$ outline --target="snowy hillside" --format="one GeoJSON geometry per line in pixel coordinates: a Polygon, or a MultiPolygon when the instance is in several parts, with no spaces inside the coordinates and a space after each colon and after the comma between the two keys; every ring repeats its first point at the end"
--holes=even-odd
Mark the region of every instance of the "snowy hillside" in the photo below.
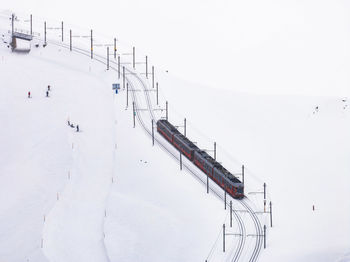
{"type": "MultiPolygon", "coordinates": [[[[185,170],[180,171],[179,164],[158,143],[163,139],[156,134],[157,143],[154,147],[145,129],[150,129],[152,114],[157,118],[164,116],[165,101],[169,101],[169,120],[180,127],[186,117],[188,125],[186,134],[203,148],[211,150],[215,141],[218,146],[217,157],[232,173],[238,173],[243,163],[246,167],[246,193],[262,224],[269,226],[269,214],[263,214],[262,185],[267,182],[268,200],[272,200],[274,209],[274,226],[267,231],[267,249],[261,253],[259,261],[347,261],[350,240],[349,165],[349,111],[347,98],[341,97],[247,95],[226,90],[203,87],[178,78],[166,72],[157,72],[157,81],[160,85],[160,102],[157,107],[155,92],[144,90],[143,82],[151,88],[150,80],[143,75],[144,65],[138,64],[134,72],[129,65],[127,80],[131,89],[127,106],[126,89],[115,95],[111,84],[118,81],[118,73],[81,52],[71,52],[57,43],[57,34],[51,32],[48,46],[34,48],[28,55],[12,53],[3,41],[0,47],[1,64],[0,107],[1,134],[0,167],[0,260],[15,261],[203,261],[232,261],[239,244],[239,237],[227,236],[227,253],[222,252],[222,223],[228,224],[229,214],[220,198],[213,193],[217,188],[207,194],[205,186],[198,177],[185,170]],[[131,101],[138,101],[138,121],[133,129],[131,101]],[[52,89],[46,97],[47,85],[52,89]],[[74,128],[68,126],[68,121],[74,124],[74,128]],[[146,109],[151,105],[155,112],[146,109]],[[81,132],[75,131],[78,123],[81,132]],[[26,97],[29,90],[32,98],[26,97]]],[[[238,215],[244,220],[244,234],[245,244],[238,261],[248,261],[255,246],[254,228],[247,213],[238,215]]],[[[228,233],[242,232],[237,220],[228,233]]],[[[78,39],[81,48],[89,50],[88,40],[78,39]]],[[[239,213],[242,208],[240,201],[234,201],[234,209],[239,213]]],[[[8,41],[5,25],[2,32],[4,41],[8,41]]],[[[130,63],[131,57],[123,57],[123,62],[130,63]]]]}

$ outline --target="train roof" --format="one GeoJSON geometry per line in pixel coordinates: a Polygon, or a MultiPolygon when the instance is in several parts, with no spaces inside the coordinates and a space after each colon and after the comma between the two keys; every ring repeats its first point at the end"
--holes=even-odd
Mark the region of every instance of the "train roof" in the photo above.
{"type": "Polygon", "coordinates": [[[209,162],[219,171],[229,180],[234,183],[240,183],[242,182],[231,173],[227,170],[219,163],[213,158],[205,151],[204,150],[200,150],[195,144],[186,137],[179,132],[170,122],[165,119],[161,119],[157,121],[157,124],[160,123],[166,127],[182,139],[186,144],[192,148],[194,148],[195,152],[199,154],[209,162]]]}
{"type": "Polygon", "coordinates": [[[160,122],[161,123],[173,132],[176,133],[180,134],[180,132],[169,122],[165,119],[161,119],[156,122],[158,123],[160,122]]]}
{"type": "Polygon", "coordinates": [[[200,150],[195,144],[182,134],[181,133],[177,133],[179,134],[176,134],[176,136],[180,137],[183,142],[184,142],[190,147],[197,151],[198,150],[200,150]]]}
{"type": "Polygon", "coordinates": [[[242,182],[231,173],[220,164],[218,162],[216,166],[215,164],[215,168],[222,172],[226,178],[227,178],[231,181],[235,183],[240,183],[242,182]]]}
{"type": "Polygon", "coordinates": [[[196,152],[198,152],[198,154],[199,154],[208,161],[215,166],[217,163],[218,165],[217,161],[216,161],[205,151],[201,150],[196,152]]]}

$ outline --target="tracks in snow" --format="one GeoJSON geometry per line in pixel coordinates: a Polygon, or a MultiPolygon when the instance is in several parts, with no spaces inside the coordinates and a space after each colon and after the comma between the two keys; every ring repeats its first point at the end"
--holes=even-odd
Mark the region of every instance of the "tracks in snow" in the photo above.
{"type": "MultiPolygon", "coordinates": [[[[249,215],[254,225],[255,235],[256,239],[254,249],[248,260],[251,262],[257,261],[261,250],[263,240],[262,237],[263,232],[261,224],[256,214],[246,199],[238,200],[233,199],[234,201],[239,202],[249,215]]],[[[240,261],[242,257],[247,235],[246,234],[246,226],[238,211],[233,210],[233,215],[237,222],[239,230],[238,236],[239,236],[238,244],[233,256],[229,261],[240,261]]],[[[125,68],[126,72],[133,77],[140,85],[144,94],[145,99],[147,106],[147,110],[150,116],[150,120],[153,120],[155,124],[157,120],[154,114],[151,99],[149,95],[149,91],[147,89],[147,85],[139,75],[134,71],[126,67],[125,68]]],[[[131,89],[132,98],[135,104],[136,117],[145,133],[152,138],[152,132],[151,128],[147,126],[142,117],[140,111],[139,103],[134,83],[131,80],[129,76],[124,76],[131,89]]],[[[180,156],[170,148],[169,144],[163,138],[158,136],[155,134],[154,139],[161,149],[164,151],[177,161],[180,161],[180,156]]],[[[206,179],[191,163],[187,163],[184,160],[183,166],[191,175],[204,185],[206,185],[206,179]]],[[[87,57],[90,57],[90,51],[75,47],[71,50],[87,57]]],[[[209,189],[215,196],[224,201],[224,198],[222,194],[217,188],[210,186],[209,189]]],[[[69,50],[69,45],[55,41],[48,41],[48,42],[57,46],[65,48],[69,50]]],[[[94,54],[94,60],[106,65],[105,58],[97,54],[94,54]]],[[[110,61],[110,69],[118,72],[117,64],[114,60],[110,61]]]]}

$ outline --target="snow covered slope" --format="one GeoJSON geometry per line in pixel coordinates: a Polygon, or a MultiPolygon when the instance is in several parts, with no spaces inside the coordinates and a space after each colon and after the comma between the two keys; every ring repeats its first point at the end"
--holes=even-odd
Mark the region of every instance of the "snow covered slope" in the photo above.
{"type": "MultiPolygon", "coordinates": [[[[237,161],[245,163],[248,168],[246,180],[247,193],[261,191],[263,182],[267,182],[267,190],[271,195],[274,208],[274,228],[268,231],[266,251],[262,253],[261,261],[335,261],[349,249],[350,237],[350,227],[348,222],[350,218],[349,183],[350,164],[348,160],[350,156],[350,142],[348,136],[350,129],[350,115],[347,98],[341,97],[281,96],[263,96],[245,95],[224,90],[199,87],[164,73],[160,79],[163,84],[162,93],[172,101],[173,108],[170,108],[170,119],[180,124],[184,116],[194,127],[187,130],[190,137],[201,138],[203,142],[214,140],[218,143],[218,159],[229,166],[237,161]],[[202,134],[211,134],[210,139],[202,134]],[[316,211],[311,211],[314,204],[316,211]],[[186,96],[179,97],[183,92],[186,96]],[[211,120],[209,125],[207,119],[211,120]]],[[[262,211],[263,207],[263,200],[258,200],[262,211]]],[[[268,225],[270,221],[264,221],[268,225]]]]}
{"type": "Polygon", "coordinates": [[[146,138],[141,128],[133,129],[131,125],[131,111],[125,111],[125,91],[116,96],[110,87],[117,75],[106,71],[104,66],[83,56],[77,55],[61,48],[51,46],[35,48],[27,55],[13,53],[3,44],[0,49],[2,78],[1,93],[1,121],[7,126],[1,130],[2,145],[1,158],[1,238],[0,259],[8,261],[46,261],[101,261],[116,260],[129,261],[142,257],[144,261],[164,260],[174,261],[179,259],[183,261],[203,260],[208,254],[227,215],[221,202],[213,195],[206,196],[204,187],[191,177],[179,172],[178,165],[160,150],[156,151],[146,138]],[[68,120],[75,125],[79,123],[80,133],[67,125],[68,120]],[[50,97],[46,97],[47,84],[51,86],[50,97]],[[32,98],[26,97],[29,90],[32,98]]]}
{"type": "MultiPolygon", "coordinates": [[[[137,129],[132,129],[132,114],[130,107],[126,110],[125,90],[118,95],[112,94],[111,85],[118,77],[114,71],[106,72],[105,67],[88,58],[49,44],[47,48],[34,49],[30,55],[11,54],[5,44],[1,46],[1,122],[7,126],[1,129],[1,189],[0,258],[8,261],[43,261],[47,259],[51,261],[120,261],[204,261],[215,242],[216,247],[214,261],[230,261],[229,255],[223,256],[221,249],[220,229],[227,216],[222,203],[212,194],[206,195],[204,187],[194,178],[179,170],[179,165],[157,147],[153,147],[137,122],[137,129]],[[79,124],[81,132],[77,133],[66,124],[68,119],[75,124],[79,124]],[[47,84],[51,85],[50,98],[45,97],[47,84]],[[26,98],[30,89],[32,98],[26,98]],[[46,257],[41,253],[41,244],[46,257]]],[[[261,194],[252,194],[262,189],[262,183],[266,182],[274,205],[274,228],[268,231],[268,250],[262,254],[261,261],[332,261],[347,258],[341,255],[349,250],[349,225],[350,207],[348,198],[349,170],[349,113],[346,101],[339,97],[322,98],[318,97],[252,96],[197,86],[169,75],[156,73],[162,94],[160,103],[162,108],[166,98],[170,103],[170,121],[180,125],[186,116],[188,123],[188,135],[202,147],[210,149],[215,140],[218,144],[218,159],[235,174],[243,163],[247,166],[246,187],[248,196],[257,202],[259,210],[263,209],[261,194]]],[[[248,249],[255,243],[252,239],[247,241],[241,262],[249,259],[248,249]]],[[[231,252],[237,240],[233,237],[228,242],[231,252]]],[[[269,224],[268,217],[259,214],[265,224],[269,224]]],[[[144,119],[150,119],[147,111],[143,113],[144,119]]],[[[254,234],[251,227],[246,234],[254,234]]],[[[155,104],[154,92],[151,100],[155,104]]],[[[140,108],[147,107],[141,102],[140,108]]]]}

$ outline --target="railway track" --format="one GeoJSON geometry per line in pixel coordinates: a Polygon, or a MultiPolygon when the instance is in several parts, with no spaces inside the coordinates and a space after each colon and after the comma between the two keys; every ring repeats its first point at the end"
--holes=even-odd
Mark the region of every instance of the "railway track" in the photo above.
{"type": "MultiPolygon", "coordinates": [[[[249,260],[251,262],[257,261],[262,245],[262,228],[259,220],[254,211],[245,199],[239,200],[232,199],[232,200],[241,204],[249,214],[255,226],[256,236],[255,246],[249,260]]],[[[229,261],[240,261],[244,249],[246,237],[246,228],[242,218],[237,211],[233,210],[233,215],[237,223],[239,230],[238,236],[239,236],[237,247],[231,260],[229,261]]],[[[131,89],[132,98],[134,102],[137,119],[145,133],[152,138],[152,131],[145,123],[141,115],[138,100],[134,83],[131,81],[130,76],[124,76],[131,89]]],[[[154,120],[155,124],[157,120],[154,114],[151,99],[147,89],[147,85],[139,75],[135,72],[126,67],[125,68],[126,72],[137,80],[142,87],[147,105],[147,109],[150,115],[150,120],[154,120]]],[[[157,143],[161,149],[170,155],[176,161],[180,160],[179,154],[174,153],[168,146],[167,142],[158,136],[154,136],[155,143],[157,143]]],[[[195,170],[194,166],[183,162],[183,167],[195,178],[206,187],[206,179],[204,179],[202,174],[199,174],[198,170],[195,170]]],[[[90,58],[90,52],[81,48],[73,47],[72,51],[90,58]]],[[[57,41],[49,40],[48,43],[70,50],[69,45],[57,41]]],[[[224,201],[223,195],[214,188],[209,186],[210,191],[217,197],[223,201],[224,201]]],[[[107,65],[104,57],[95,53],[93,59],[105,65],[107,65]]],[[[118,72],[117,64],[114,60],[110,60],[110,68],[116,72],[118,72]]]]}

